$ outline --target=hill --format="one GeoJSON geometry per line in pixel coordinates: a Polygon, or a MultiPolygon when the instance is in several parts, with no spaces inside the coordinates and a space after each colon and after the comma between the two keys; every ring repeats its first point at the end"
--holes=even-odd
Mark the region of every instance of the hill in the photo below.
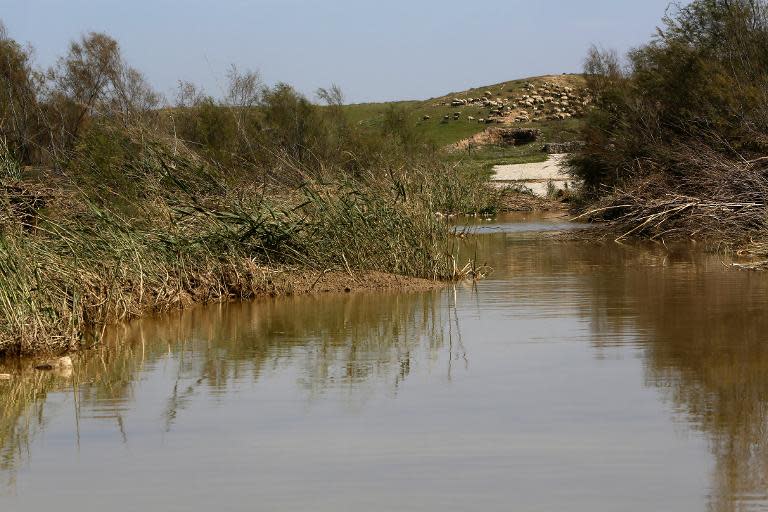
{"type": "Polygon", "coordinates": [[[583,75],[568,74],[524,78],[447,94],[426,100],[359,104],[348,105],[344,107],[349,118],[360,125],[376,128],[381,126],[386,112],[393,108],[399,109],[416,130],[428,140],[444,150],[447,158],[459,161],[465,166],[489,171],[493,165],[541,161],[547,158],[540,148],[545,143],[577,140],[582,117],[591,101],[583,75]],[[494,144],[484,144],[484,132],[498,126],[510,126],[540,130],[540,136],[536,144],[506,146],[494,144]]]}
{"type": "MultiPolygon", "coordinates": [[[[494,112],[508,107],[508,112],[516,115],[511,119],[528,117],[528,121],[521,122],[524,127],[547,127],[547,121],[558,120],[552,117],[559,106],[553,102],[570,88],[580,100],[585,97],[586,83],[583,75],[549,75],[521,79],[479,87],[460,92],[451,92],[442,96],[420,101],[408,101],[354,104],[345,106],[345,110],[350,119],[362,125],[373,127],[380,126],[387,109],[394,107],[405,110],[411,121],[433,142],[443,147],[485,130],[488,118],[495,119],[494,112]],[[537,105],[532,98],[545,91],[541,96],[543,101],[549,96],[554,100],[548,104],[537,105]],[[456,112],[462,112],[458,119],[453,119],[456,112]],[[526,104],[527,96],[531,97],[531,105],[526,104]],[[465,105],[458,104],[455,100],[466,101],[465,105]]],[[[573,118],[573,114],[563,114],[568,116],[561,120],[573,118]]]]}

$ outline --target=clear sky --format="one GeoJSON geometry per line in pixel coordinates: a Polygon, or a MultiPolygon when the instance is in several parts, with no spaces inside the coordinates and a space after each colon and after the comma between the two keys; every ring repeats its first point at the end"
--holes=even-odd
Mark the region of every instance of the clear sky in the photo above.
{"type": "Polygon", "coordinates": [[[129,63],[144,72],[154,87],[173,98],[178,79],[193,81],[219,96],[228,64],[260,71],[267,82],[286,81],[309,95],[318,87],[337,83],[351,102],[428,98],[468,88],[534,75],[580,71],[585,52],[592,43],[623,51],[647,41],[660,21],[670,0],[211,0],[1,0],[0,15],[12,37],[35,47],[38,65],[48,66],[65,51],[68,41],[88,31],[105,31],[118,40],[129,63]]]}

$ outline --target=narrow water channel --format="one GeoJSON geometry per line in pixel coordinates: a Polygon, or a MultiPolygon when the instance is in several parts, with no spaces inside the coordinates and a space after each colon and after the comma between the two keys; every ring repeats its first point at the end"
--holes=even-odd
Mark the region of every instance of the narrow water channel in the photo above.
{"type": "Polygon", "coordinates": [[[200,308],[162,319],[137,322],[118,333],[124,340],[79,356],[71,373],[26,372],[0,384],[0,511],[78,510],[248,511],[697,511],[766,510],[768,498],[768,276],[731,270],[720,256],[705,254],[695,248],[565,242],[539,234],[543,230],[568,228],[560,219],[511,218],[482,225],[475,252],[496,269],[487,281],[450,286],[434,292],[305,297],[200,308]]]}

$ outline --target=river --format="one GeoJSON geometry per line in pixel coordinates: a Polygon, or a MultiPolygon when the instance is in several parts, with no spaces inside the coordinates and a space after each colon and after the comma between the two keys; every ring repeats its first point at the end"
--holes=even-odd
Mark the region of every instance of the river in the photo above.
{"type": "MultiPolygon", "coordinates": [[[[478,225],[479,236],[464,251],[496,269],[488,279],[424,293],[363,293],[270,300],[196,308],[161,319],[138,321],[115,332],[104,346],[76,356],[73,371],[46,372],[26,371],[0,383],[0,510],[5,511],[253,511],[719,511],[768,510],[768,275],[733,270],[721,256],[707,254],[692,246],[596,244],[564,241],[541,233],[569,228],[561,219],[513,216],[478,225]]],[[[2,371],[19,371],[7,362],[2,371]]]]}

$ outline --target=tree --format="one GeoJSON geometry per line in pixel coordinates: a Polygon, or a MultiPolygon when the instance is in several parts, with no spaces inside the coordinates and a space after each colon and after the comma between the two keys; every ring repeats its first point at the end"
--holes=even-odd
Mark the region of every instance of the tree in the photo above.
{"type": "Polygon", "coordinates": [[[629,68],[623,70],[615,53],[591,49],[585,64],[585,71],[597,97],[597,108],[588,118],[584,129],[585,149],[571,161],[574,173],[585,182],[587,192],[598,194],[624,182],[651,172],[666,176],[675,183],[693,184],[701,180],[693,177],[701,170],[691,163],[691,155],[699,155],[704,150],[739,161],[764,155],[768,150],[768,5],[765,0],[695,0],[686,5],[675,4],[669,9],[652,41],[628,53],[629,68]]]}
{"type": "Polygon", "coordinates": [[[283,148],[289,156],[301,162],[307,161],[311,156],[316,154],[320,141],[325,133],[317,107],[287,84],[280,83],[271,88],[265,87],[262,92],[261,106],[263,110],[266,128],[272,137],[272,141],[283,148]]]}
{"type": "Polygon", "coordinates": [[[239,71],[236,65],[232,64],[229,68],[227,75],[228,83],[227,91],[225,99],[225,104],[231,107],[242,108],[250,108],[258,105],[260,98],[260,93],[264,86],[260,76],[258,72],[249,70],[242,72],[239,71]]]}
{"type": "Polygon", "coordinates": [[[58,60],[57,66],[48,72],[52,85],[48,100],[55,118],[63,148],[70,147],[77,140],[82,129],[91,119],[99,117],[118,117],[125,125],[158,106],[159,97],[148,84],[141,73],[128,65],[123,59],[118,42],[106,34],[93,32],[70,43],[68,54],[58,60]]]}
{"type": "Polygon", "coordinates": [[[35,73],[31,66],[31,50],[23,48],[8,36],[5,26],[0,22],[0,134],[4,139],[11,156],[21,163],[30,163],[40,129],[38,102],[39,75],[35,73]]]}

